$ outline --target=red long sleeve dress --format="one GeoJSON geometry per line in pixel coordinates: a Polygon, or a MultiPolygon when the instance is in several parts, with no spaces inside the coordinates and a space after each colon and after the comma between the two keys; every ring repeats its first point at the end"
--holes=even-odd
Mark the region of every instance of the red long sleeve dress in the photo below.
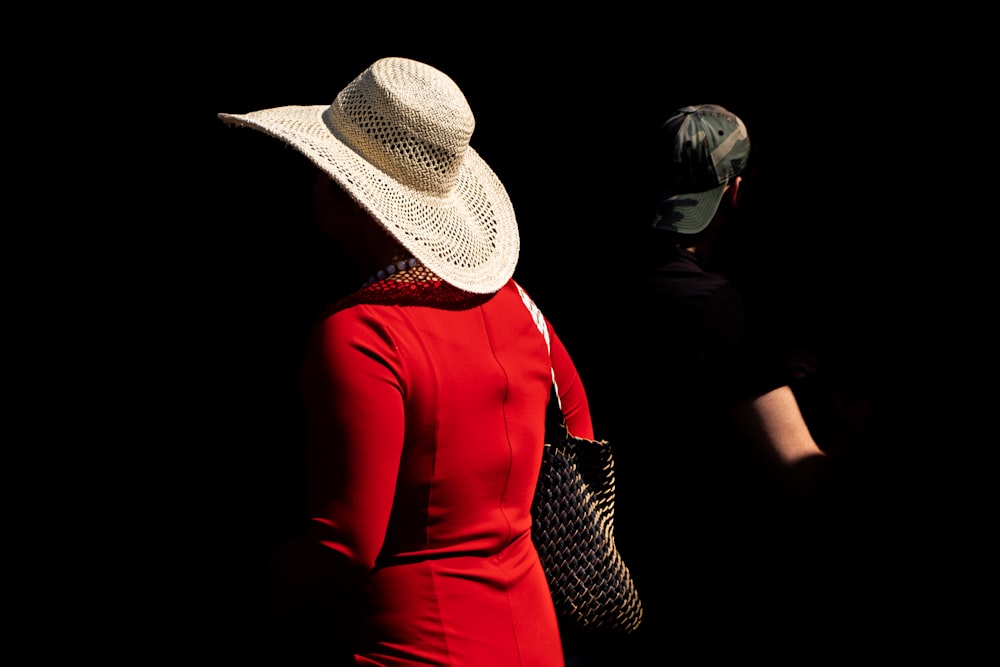
{"type": "MultiPolygon", "coordinates": [[[[350,602],[344,634],[354,664],[392,666],[563,667],[564,661],[556,617],[544,575],[530,536],[530,507],[542,455],[545,415],[551,384],[549,351],[512,280],[494,295],[469,295],[439,281],[411,284],[383,281],[358,292],[321,317],[310,341],[302,374],[309,438],[310,537],[322,555],[315,565],[333,604],[350,602]]],[[[594,437],[586,393],[570,356],[550,326],[551,357],[568,426],[576,435],[594,437]]]]}

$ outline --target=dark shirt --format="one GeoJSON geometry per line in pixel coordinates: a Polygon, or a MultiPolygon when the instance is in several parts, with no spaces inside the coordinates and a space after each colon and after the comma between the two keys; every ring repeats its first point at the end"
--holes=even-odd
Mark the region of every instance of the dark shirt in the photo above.
{"type": "Polygon", "coordinates": [[[789,383],[791,377],[778,347],[748,312],[746,300],[730,280],[719,274],[706,271],[692,252],[670,248],[645,275],[639,299],[633,307],[637,330],[632,344],[638,343],[638,362],[625,370],[625,382],[642,387],[633,404],[645,418],[634,423],[639,432],[629,436],[629,455],[655,467],[635,465],[636,473],[649,474],[654,470],[669,473],[678,496],[703,506],[724,504],[753,484],[761,482],[762,463],[735,429],[730,418],[731,406],[789,383]],[[633,443],[634,437],[644,441],[640,451],[633,443]]]}
{"type": "Polygon", "coordinates": [[[654,391],[683,405],[699,413],[714,413],[736,401],[754,397],[788,383],[787,369],[775,346],[769,345],[765,332],[755,330],[747,315],[744,299],[731,282],[721,275],[704,270],[695,254],[685,250],[671,249],[647,275],[640,316],[644,323],[650,362],[660,380],[654,391]]]}
{"type": "Polygon", "coordinates": [[[733,611],[715,609],[716,600],[740,598],[740,587],[766,576],[762,563],[772,561],[779,542],[772,538],[786,527],[776,517],[783,500],[760,455],[735,431],[728,409],[737,401],[748,400],[791,381],[780,349],[753,318],[745,298],[731,281],[719,274],[706,271],[692,252],[670,249],[644,276],[638,298],[629,302],[629,316],[618,319],[636,324],[620,331],[632,347],[618,370],[621,401],[614,424],[617,485],[616,532],[619,547],[629,564],[645,604],[645,628],[626,644],[650,640],[655,647],[664,632],[684,634],[687,622],[692,632],[699,632],[708,618],[733,611]]]}

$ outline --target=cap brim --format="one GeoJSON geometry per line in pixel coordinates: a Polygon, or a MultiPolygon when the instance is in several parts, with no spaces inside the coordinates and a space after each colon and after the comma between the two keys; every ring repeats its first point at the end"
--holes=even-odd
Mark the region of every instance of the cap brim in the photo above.
{"type": "Polygon", "coordinates": [[[660,201],[654,218],[653,227],[684,234],[695,234],[705,229],[711,221],[717,210],[725,189],[725,183],[713,189],[701,192],[669,195],[665,195],[660,201]]]}

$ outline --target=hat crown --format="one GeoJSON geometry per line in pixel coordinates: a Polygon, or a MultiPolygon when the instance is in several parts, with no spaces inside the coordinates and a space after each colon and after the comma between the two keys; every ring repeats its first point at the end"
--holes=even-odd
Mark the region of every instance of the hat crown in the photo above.
{"type": "Polygon", "coordinates": [[[749,154],[750,144],[746,128],[741,119],[721,106],[707,104],[680,108],[663,126],[663,140],[671,143],[670,158],[665,165],[672,177],[669,181],[674,192],[703,192],[720,186],[743,171],[749,154]]]}
{"type": "Polygon", "coordinates": [[[405,185],[432,195],[445,196],[452,192],[458,183],[460,170],[475,126],[475,119],[464,95],[452,79],[438,70],[420,62],[401,58],[384,58],[377,61],[358,76],[339,93],[324,118],[330,129],[338,138],[371,164],[405,185]]]}

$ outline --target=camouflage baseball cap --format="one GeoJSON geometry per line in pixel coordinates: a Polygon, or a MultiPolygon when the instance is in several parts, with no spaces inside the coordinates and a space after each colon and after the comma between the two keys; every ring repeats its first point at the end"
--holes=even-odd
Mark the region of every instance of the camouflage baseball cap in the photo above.
{"type": "Polygon", "coordinates": [[[685,234],[694,234],[703,230],[713,218],[721,200],[725,184],[744,170],[750,152],[750,143],[746,127],[740,118],[721,106],[708,104],[682,107],[662,125],[656,140],[656,152],[667,159],[658,159],[656,206],[653,227],[685,234]]]}

